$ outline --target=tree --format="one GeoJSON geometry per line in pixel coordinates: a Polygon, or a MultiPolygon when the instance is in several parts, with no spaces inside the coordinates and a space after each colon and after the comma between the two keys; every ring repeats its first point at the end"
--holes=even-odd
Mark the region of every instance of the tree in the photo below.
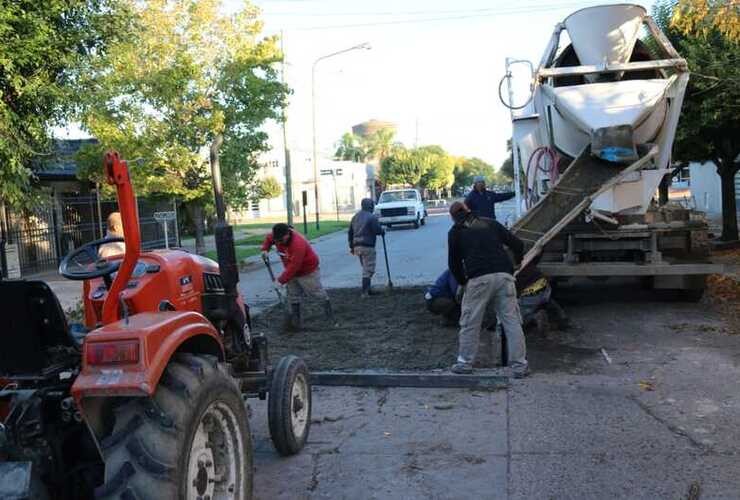
{"type": "Polygon", "coordinates": [[[496,173],[492,165],[478,158],[470,158],[462,157],[457,160],[454,169],[454,178],[453,189],[457,194],[462,194],[466,188],[472,186],[475,176],[482,176],[486,178],[487,182],[494,182],[496,179],[496,173]]]}
{"type": "Polygon", "coordinates": [[[697,35],[705,38],[715,32],[729,41],[735,43],[740,42],[740,4],[735,0],[681,0],[672,3],[668,6],[674,6],[671,18],[671,27],[676,29],[686,35],[697,35]]]}
{"type": "Polygon", "coordinates": [[[262,179],[258,182],[257,193],[259,199],[271,199],[276,198],[282,194],[282,187],[275,177],[269,176],[262,179]]]}
{"type": "Polygon", "coordinates": [[[77,84],[89,61],[104,54],[109,44],[120,36],[125,36],[128,26],[126,10],[118,0],[46,0],[42,2],[1,1],[0,6],[0,113],[0,199],[14,206],[28,205],[32,184],[31,163],[50,154],[49,130],[52,125],[63,123],[72,113],[80,89],[77,84]]]}
{"type": "Polygon", "coordinates": [[[412,154],[417,155],[418,159],[424,166],[424,170],[419,183],[420,187],[434,191],[439,191],[451,188],[454,182],[454,169],[455,163],[454,158],[448,154],[439,146],[422,146],[414,150],[412,154]]]}
{"type": "Polygon", "coordinates": [[[380,165],[380,178],[384,185],[395,184],[418,186],[424,171],[425,166],[418,155],[414,155],[412,151],[402,146],[396,146],[390,153],[381,160],[380,165]]]}
{"type": "MultiPolygon", "coordinates": [[[[267,135],[259,129],[267,119],[280,119],[287,91],[278,79],[273,64],[281,59],[275,37],[260,39],[261,23],[257,18],[258,10],[245,2],[235,14],[226,15],[219,0],[151,0],[131,2],[137,25],[136,35],[112,47],[109,54],[88,75],[85,82],[91,90],[84,103],[83,126],[101,141],[97,151],[82,153],[81,157],[91,159],[103,149],[112,147],[120,150],[125,158],[144,158],[133,168],[132,177],[139,194],[159,193],[180,198],[194,223],[197,252],[204,251],[203,229],[204,209],[213,197],[208,161],[221,163],[228,203],[232,206],[247,200],[246,193],[256,170],[255,154],[267,149],[267,135]]],[[[100,171],[98,155],[97,161],[88,163],[87,176],[100,171]]]]}
{"type": "Polygon", "coordinates": [[[510,181],[514,179],[514,169],[512,147],[512,143],[511,139],[507,139],[507,148],[508,156],[499,169],[499,173],[509,179],[510,181]]]}
{"type": "Polygon", "coordinates": [[[381,163],[387,156],[391,154],[394,149],[397,145],[394,141],[395,131],[389,128],[381,128],[370,135],[362,139],[360,144],[365,153],[365,158],[372,158],[376,159],[381,163]]]}
{"type": "Polygon", "coordinates": [[[365,150],[362,138],[361,138],[349,132],[343,135],[341,139],[336,145],[337,149],[334,156],[336,160],[359,162],[364,162],[367,158],[367,151],[365,150]]]}
{"type": "Polygon", "coordinates": [[[740,87],[740,66],[740,38],[737,33],[740,16],[737,5],[728,10],[728,2],[711,2],[700,0],[682,0],[674,7],[673,3],[663,2],[655,9],[656,21],[675,44],[678,51],[687,61],[692,74],[688,85],[674,145],[674,159],[678,161],[713,161],[721,180],[722,200],[722,239],[726,241],[738,240],[738,232],[734,178],[740,169],[740,87]],[[710,11],[704,10],[709,5],[710,11]]]}

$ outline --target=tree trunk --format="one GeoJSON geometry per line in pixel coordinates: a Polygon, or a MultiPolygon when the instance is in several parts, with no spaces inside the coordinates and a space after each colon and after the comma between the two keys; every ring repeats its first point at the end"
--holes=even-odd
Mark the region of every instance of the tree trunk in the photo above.
{"type": "Polygon", "coordinates": [[[202,255],[206,252],[204,237],[204,213],[202,203],[196,200],[185,203],[185,207],[194,226],[195,238],[195,249],[197,254],[202,255]]]}
{"type": "Polygon", "coordinates": [[[723,166],[717,168],[719,174],[721,179],[722,205],[722,234],[721,239],[724,241],[734,241],[738,240],[738,225],[735,186],[734,176],[738,171],[737,166],[732,164],[732,159],[723,159],[723,166]]]}

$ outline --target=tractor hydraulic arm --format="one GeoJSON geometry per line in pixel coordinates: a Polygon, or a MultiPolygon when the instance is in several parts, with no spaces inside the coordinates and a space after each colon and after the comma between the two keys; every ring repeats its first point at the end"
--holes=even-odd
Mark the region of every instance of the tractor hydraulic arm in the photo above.
{"type": "Polygon", "coordinates": [[[126,287],[140,254],[140,236],[137,205],[130,179],[127,164],[124,160],[120,160],[118,152],[110,151],[104,156],[104,165],[107,182],[116,186],[118,203],[123,225],[125,245],[125,254],[122,262],[103,305],[103,324],[109,324],[119,320],[120,312],[120,295],[126,287]]]}

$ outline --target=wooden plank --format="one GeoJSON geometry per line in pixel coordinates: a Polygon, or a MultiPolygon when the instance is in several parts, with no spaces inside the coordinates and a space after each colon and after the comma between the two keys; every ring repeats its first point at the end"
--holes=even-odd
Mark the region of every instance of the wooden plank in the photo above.
{"type": "Polygon", "coordinates": [[[607,65],[587,65],[553,68],[543,68],[538,71],[536,78],[541,79],[551,77],[557,77],[579,75],[586,75],[600,73],[610,73],[628,71],[640,71],[652,69],[674,68],[680,71],[686,71],[687,63],[685,59],[681,58],[675,58],[671,59],[667,59],[607,65]]]}
{"type": "Polygon", "coordinates": [[[404,372],[386,372],[371,370],[348,371],[327,371],[311,372],[311,384],[319,386],[386,387],[441,388],[451,388],[485,390],[496,390],[508,387],[508,376],[503,375],[501,371],[487,370],[479,370],[470,375],[460,375],[448,373],[441,373],[419,372],[414,373],[404,372]]]}

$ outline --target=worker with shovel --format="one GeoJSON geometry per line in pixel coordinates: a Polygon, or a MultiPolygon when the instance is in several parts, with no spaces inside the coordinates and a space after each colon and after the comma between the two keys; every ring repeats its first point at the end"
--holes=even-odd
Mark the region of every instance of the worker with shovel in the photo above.
{"type": "Polygon", "coordinates": [[[318,256],[307,240],[290,226],[284,223],[278,223],[273,226],[272,231],[266,236],[261,248],[264,259],[274,243],[284,265],[284,271],[276,280],[281,284],[287,286],[289,300],[291,307],[292,325],[297,329],[302,327],[301,307],[303,295],[314,297],[323,301],[326,318],[330,321],[334,321],[331,303],[328,294],[321,284],[319,268],[319,260],[318,256]]]}
{"type": "Polygon", "coordinates": [[[504,248],[508,247],[513,253],[517,263],[522,261],[524,244],[496,220],[476,217],[462,202],[454,202],[449,209],[454,223],[448,234],[448,267],[459,284],[465,287],[461,308],[459,340],[459,352],[457,361],[451,368],[452,373],[465,374],[472,373],[474,361],[478,350],[479,338],[487,308],[491,304],[506,333],[508,345],[508,360],[515,378],[522,378],[528,374],[525,340],[522,328],[514,276],[514,267],[504,248]]]}
{"type": "Polygon", "coordinates": [[[372,199],[366,198],[361,201],[361,210],[354,215],[351,221],[348,231],[348,241],[351,254],[356,255],[359,259],[362,269],[362,292],[361,296],[364,298],[371,295],[371,281],[375,272],[376,262],[376,252],[375,248],[378,235],[384,235],[385,231],[380,224],[377,217],[373,214],[374,204],[372,199]]]}

